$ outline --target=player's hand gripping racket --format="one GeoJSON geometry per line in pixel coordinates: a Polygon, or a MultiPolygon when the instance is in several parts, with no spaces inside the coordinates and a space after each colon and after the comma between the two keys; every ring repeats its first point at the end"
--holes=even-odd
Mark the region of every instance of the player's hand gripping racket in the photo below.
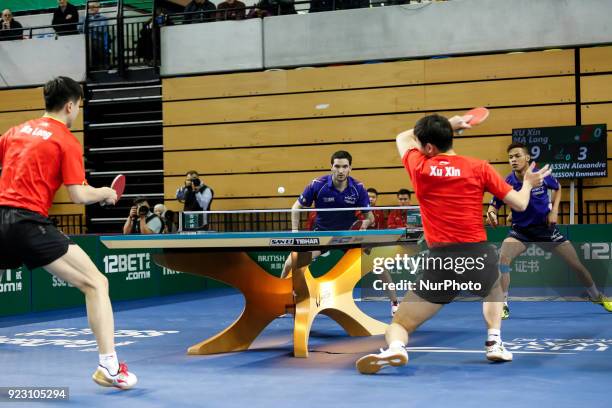
{"type": "MultiPolygon", "coordinates": [[[[357,220],[351,225],[350,230],[359,230],[363,229],[364,220],[357,220]]],[[[372,229],[373,227],[373,225],[371,224],[365,229],[372,229]]]]}
{"type": "MultiPolygon", "coordinates": [[[[118,202],[123,194],[125,189],[126,183],[126,177],[121,174],[116,176],[114,180],[112,182],[110,187],[116,192],[117,196],[116,202],[118,202]]],[[[104,206],[106,205],[105,202],[102,202],[101,205],[104,206]]]]}
{"type": "MultiPolygon", "coordinates": [[[[478,107],[470,110],[463,115],[465,117],[470,117],[465,121],[471,126],[478,125],[483,122],[488,118],[489,114],[489,110],[484,107],[478,107]]],[[[457,131],[458,135],[463,133],[463,129],[457,131]]]]}

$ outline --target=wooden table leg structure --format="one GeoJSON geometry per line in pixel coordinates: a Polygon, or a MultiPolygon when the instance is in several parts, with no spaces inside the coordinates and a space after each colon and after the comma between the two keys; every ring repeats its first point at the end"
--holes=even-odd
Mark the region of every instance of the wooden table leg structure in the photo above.
{"type": "Polygon", "coordinates": [[[311,261],[311,253],[292,253],[292,276],[295,298],[294,357],[308,357],[308,343],[311,326],[317,314],[325,314],[339,323],[350,336],[365,336],[383,334],[387,328],[386,324],[370,317],[363,312],[356,306],[353,296],[353,289],[362,276],[361,265],[361,249],[350,249],[331,270],[321,277],[314,278],[307,267],[311,261]]]}
{"type": "Polygon", "coordinates": [[[231,325],[216,335],[188,348],[188,354],[195,355],[223,353],[246,350],[269,323],[286,312],[286,308],[293,306],[292,284],[290,279],[280,279],[271,275],[264,270],[245,253],[228,252],[212,253],[194,251],[192,252],[183,252],[156,254],[154,258],[155,262],[170,269],[183,272],[209,277],[232,286],[241,291],[245,298],[245,307],[238,319],[231,325]]]}
{"type": "Polygon", "coordinates": [[[325,314],[336,321],[352,336],[363,336],[383,334],[388,325],[368,316],[356,306],[353,297],[353,289],[361,277],[361,249],[350,249],[330,271],[320,278],[314,278],[308,269],[311,258],[310,252],[292,253],[292,278],[282,279],[272,276],[264,270],[244,252],[231,252],[209,253],[196,250],[192,251],[168,252],[153,255],[157,264],[173,270],[212,278],[237,288],[245,296],[245,307],[238,319],[228,327],[214,336],[188,348],[188,354],[195,355],[213,354],[246,350],[269,323],[295,306],[294,345],[294,357],[307,357],[310,330],[317,313],[325,314]]]}

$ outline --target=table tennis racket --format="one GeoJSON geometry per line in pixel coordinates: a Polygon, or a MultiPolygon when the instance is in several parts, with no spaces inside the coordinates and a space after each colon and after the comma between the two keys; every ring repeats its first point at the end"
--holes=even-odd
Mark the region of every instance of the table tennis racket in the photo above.
{"type": "MultiPolygon", "coordinates": [[[[118,202],[121,198],[124,192],[126,184],[126,178],[124,175],[120,174],[116,176],[112,182],[110,187],[115,190],[116,194],[117,194],[117,198],[116,202],[118,202]]],[[[103,206],[106,204],[104,202],[100,204],[103,206]]]]}
{"type": "Polygon", "coordinates": [[[361,220],[356,220],[351,226],[349,229],[352,230],[360,230],[363,223],[363,221],[361,220]]]}
{"type": "MultiPolygon", "coordinates": [[[[351,226],[349,229],[352,230],[360,230],[363,224],[364,220],[356,220],[351,226]]],[[[367,229],[372,229],[373,227],[372,223],[367,229]]]]}
{"type": "MultiPolygon", "coordinates": [[[[471,116],[471,118],[465,121],[472,126],[478,125],[483,122],[488,118],[489,114],[489,110],[484,107],[477,107],[470,110],[463,115],[464,117],[471,116]]],[[[457,133],[462,134],[464,129],[460,129],[457,133]]]]}

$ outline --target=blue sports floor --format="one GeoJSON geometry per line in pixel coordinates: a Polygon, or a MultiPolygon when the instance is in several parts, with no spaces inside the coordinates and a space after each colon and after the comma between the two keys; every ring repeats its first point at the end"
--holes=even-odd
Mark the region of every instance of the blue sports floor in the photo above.
{"type": "MultiPolygon", "coordinates": [[[[612,383],[612,316],[596,305],[579,302],[515,302],[511,304],[512,318],[504,323],[503,339],[514,353],[514,362],[505,365],[486,362],[482,349],[485,338],[480,302],[461,302],[449,305],[416,332],[411,341],[409,366],[384,370],[374,376],[362,376],[354,368],[355,359],[384,345],[382,337],[350,338],[331,320],[321,315],[315,322],[310,342],[311,356],[307,359],[292,358],[291,318],[277,319],[264,332],[251,351],[211,356],[186,356],[186,348],[226,327],[239,315],[243,297],[228,289],[142,301],[115,303],[115,315],[119,358],[126,361],[139,378],[138,387],[127,392],[99,387],[89,378],[97,365],[97,354],[83,309],[0,319],[0,386],[66,386],[70,388],[70,401],[58,403],[25,403],[18,406],[131,407],[306,407],[482,407],[521,407],[525,406],[556,407],[607,407],[612,383]]],[[[387,302],[359,302],[360,307],[377,318],[388,321],[389,307],[387,302]]]]}

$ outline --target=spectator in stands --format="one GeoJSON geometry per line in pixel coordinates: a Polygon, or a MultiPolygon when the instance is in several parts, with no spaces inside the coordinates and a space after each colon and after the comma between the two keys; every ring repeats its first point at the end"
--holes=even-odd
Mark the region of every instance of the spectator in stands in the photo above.
{"type": "Polygon", "coordinates": [[[2,13],[2,18],[0,30],[0,41],[17,40],[23,39],[23,31],[22,26],[20,23],[13,19],[12,12],[8,9],[4,9],[2,13]]]}
{"type": "Polygon", "coordinates": [[[370,1],[368,0],[336,0],[336,10],[350,9],[365,8],[369,8],[370,6],[370,1]]]}
{"type": "Polygon", "coordinates": [[[171,210],[166,210],[163,214],[164,221],[165,225],[165,233],[174,233],[178,232],[178,228],[177,221],[175,218],[175,212],[171,210]]]}
{"type": "Polygon", "coordinates": [[[161,47],[160,46],[160,27],[165,26],[169,26],[174,24],[168,15],[166,9],[158,7],[155,12],[155,18],[150,18],[144,25],[139,34],[139,38],[137,42],[137,56],[144,59],[146,63],[153,62],[153,46],[155,42],[156,56],[157,60],[160,60],[161,47]],[[153,41],[154,37],[154,33],[156,41],[153,41]]]}
{"type": "Polygon", "coordinates": [[[293,14],[297,14],[294,4],[294,0],[260,0],[255,6],[255,7],[249,14],[246,18],[262,17],[293,14]]]}
{"type": "MultiPolygon", "coordinates": [[[[375,222],[372,227],[376,229],[382,229],[386,228],[385,216],[382,210],[373,210],[372,212],[374,216],[375,222]]],[[[376,207],[376,204],[378,195],[378,191],[374,188],[368,188],[367,191],[369,199],[370,207],[376,207]]]]}
{"type": "MultiPolygon", "coordinates": [[[[396,228],[405,228],[407,225],[407,210],[397,209],[390,212],[387,222],[387,227],[391,229],[396,228]]],[[[405,189],[401,189],[397,192],[398,204],[400,206],[408,206],[410,203],[410,194],[409,190],[405,189]]]]}
{"type": "Polygon", "coordinates": [[[153,213],[159,217],[162,222],[162,233],[168,233],[168,225],[166,219],[166,212],[168,211],[164,204],[159,203],[161,204],[156,204],[153,209],[153,213]]]}
{"type": "Polygon", "coordinates": [[[309,13],[322,12],[327,11],[331,11],[335,9],[335,4],[337,0],[311,0],[310,5],[309,13]]]}
{"type": "MultiPolygon", "coordinates": [[[[100,2],[90,2],[88,6],[87,19],[90,47],[91,64],[95,68],[105,68],[109,66],[110,60],[110,37],[108,27],[108,20],[100,11],[100,2]]],[[[79,29],[82,33],[84,19],[82,19],[79,29]]]]}
{"type": "Polygon", "coordinates": [[[256,18],[262,18],[270,16],[269,12],[264,8],[260,8],[264,5],[262,0],[256,4],[255,5],[251,10],[246,17],[247,19],[256,18]]]}
{"type": "MultiPolygon", "coordinates": [[[[382,210],[373,210],[372,213],[374,216],[374,223],[371,224],[369,228],[372,229],[384,229],[386,225],[385,216],[382,210]]],[[[370,207],[375,207],[378,195],[377,189],[373,188],[369,188],[365,191],[367,191],[369,202],[370,207]]],[[[357,211],[357,217],[360,221],[366,219],[361,211],[357,211]]]]}
{"type": "MultiPolygon", "coordinates": [[[[203,183],[199,177],[198,172],[194,170],[192,170],[186,173],[186,179],[184,185],[179,187],[176,192],[176,197],[178,201],[184,203],[184,207],[183,211],[209,211],[211,206],[214,195],[214,191],[208,186],[203,183]]],[[[203,214],[201,229],[208,230],[208,214],[203,214]]]]}
{"type": "Polygon", "coordinates": [[[134,200],[134,203],[127,218],[123,228],[123,234],[155,234],[162,233],[164,227],[161,218],[152,212],[148,202],[146,198],[141,197],[134,200]]]}
{"type": "Polygon", "coordinates": [[[78,33],[77,26],[79,19],[78,9],[66,0],[58,0],[58,6],[55,10],[53,15],[52,24],[57,35],[70,35],[78,33]]]}
{"type": "Polygon", "coordinates": [[[214,4],[209,0],[192,0],[185,8],[185,13],[201,12],[197,14],[190,14],[185,16],[184,24],[189,24],[193,22],[210,22],[216,20],[216,8],[214,4]]]}
{"type": "Polygon", "coordinates": [[[314,230],[314,227],[316,219],[317,214],[316,211],[309,211],[307,217],[305,228],[305,230],[311,231],[314,230]]]}
{"type": "Polygon", "coordinates": [[[167,209],[164,204],[160,204],[162,203],[158,204],[157,204],[154,206],[153,213],[157,215],[161,218],[163,217],[163,215],[167,209]]]}
{"type": "Polygon", "coordinates": [[[246,11],[245,8],[246,7],[244,3],[238,0],[225,0],[217,6],[218,13],[217,14],[219,21],[230,20],[241,20],[245,18],[246,11]]]}

